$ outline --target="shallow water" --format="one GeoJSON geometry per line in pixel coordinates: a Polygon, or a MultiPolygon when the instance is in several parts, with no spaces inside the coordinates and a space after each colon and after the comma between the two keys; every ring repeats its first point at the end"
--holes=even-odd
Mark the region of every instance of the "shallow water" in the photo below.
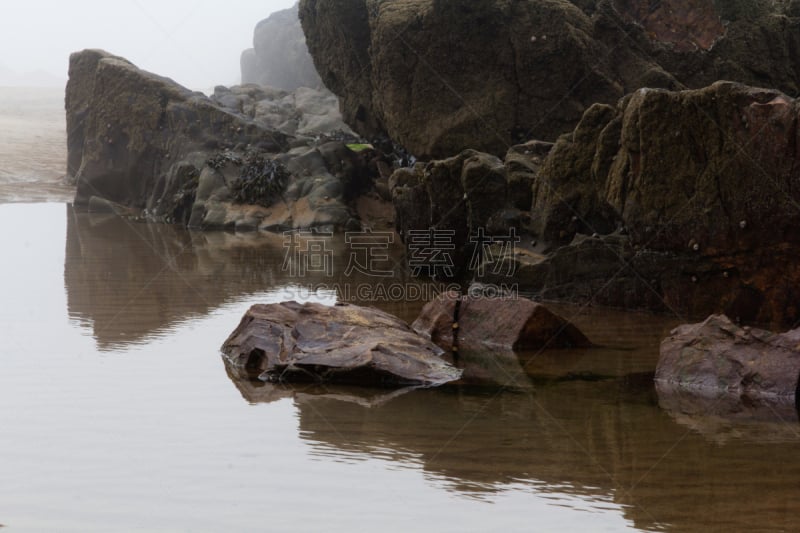
{"type": "MultiPolygon", "coordinates": [[[[293,298],[335,302],[333,292],[310,294],[282,270],[283,238],[223,233],[193,233],[173,226],[136,224],[113,217],[77,213],[55,196],[47,203],[0,203],[0,299],[0,521],[8,531],[586,531],[655,530],[676,531],[795,530],[800,512],[800,428],[795,411],[778,406],[747,406],[659,397],[651,384],[660,341],[676,322],[667,317],[557,306],[603,348],[520,354],[519,358],[502,359],[493,373],[497,386],[397,391],[309,387],[285,388],[237,379],[225,367],[218,349],[250,304],[293,298]]],[[[417,315],[421,302],[371,302],[410,321],[417,315]]],[[[337,265],[347,250],[335,245],[337,265]]]]}
{"type": "MultiPolygon", "coordinates": [[[[526,392],[471,388],[392,392],[336,388],[283,389],[230,378],[217,349],[251,303],[283,300],[294,280],[281,275],[282,241],[249,235],[195,234],[170,226],[131,224],[116,218],[75,213],[69,206],[57,203],[0,205],[0,227],[11,228],[22,217],[46,222],[24,231],[3,232],[5,259],[0,264],[2,358],[0,364],[0,521],[13,530],[105,531],[150,530],[433,530],[654,530],[769,528],[790,529],[800,508],[797,422],[738,421],[661,410],[648,372],[655,366],[658,341],[672,323],[662,317],[586,310],[576,320],[603,349],[522,354],[520,363],[534,387],[526,392]]],[[[380,304],[407,319],[416,315],[418,303],[380,304]]],[[[333,295],[321,293],[319,300],[333,302],[333,295]]],[[[562,307],[564,315],[578,310],[562,307]]]]}

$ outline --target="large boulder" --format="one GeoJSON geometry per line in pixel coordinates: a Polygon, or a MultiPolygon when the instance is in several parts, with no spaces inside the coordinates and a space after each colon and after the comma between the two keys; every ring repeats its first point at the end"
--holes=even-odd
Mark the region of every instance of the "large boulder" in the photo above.
{"type": "Polygon", "coordinates": [[[441,359],[443,351],[431,342],[418,335],[402,320],[376,309],[345,304],[332,307],[314,303],[285,302],[280,304],[254,305],[245,315],[240,324],[223,345],[222,350],[230,365],[266,381],[307,381],[349,383],[375,385],[415,385],[434,386],[457,380],[462,372],[441,359]]]}
{"type": "Polygon", "coordinates": [[[378,0],[300,0],[300,17],[315,64],[326,86],[340,97],[345,121],[366,137],[385,133],[421,158],[444,157],[470,147],[501,156],[512,143],[533,138],[551,141],[578,123],[585,109],[597,102],[609,104],[640,87],[695,88],[723,79],[773,87],[795,94],[800,80],[800,19],[796,2],[723,2],[711,0],[580,0],[535,0],[523,2],[511,0],[475,0],[467,3],[436,0],[404,0],[385,2],[378,0]]]}
{"type": "Polygon", "coordinates": [[[789,324],[800,318],[798,305],[800,277],[799,258],[800,191],[793,185],[800,177],[797,165],[800,103],[778,91],[753,88],[729,82],[719,82],[700,90],[675,91],[642,89],[620,101],[616,107],[597,104],[589,109],[574,132],[559,139],[537,175],[533,191],[532,229],[543,241],[570,246],[543,259],[528,260],[531,282],[543,285],[542,270],[553,272],[563,281],[580,282],[581,276],[620,296],[604,303],[630,306],[630,298],[636,306],[652,308],[653,295],[669,310],[693,315],[723,312],[741,320],[789,324]],[[629,295],[615,289],[627,279],[637,288],[629,295]],[[569,244],[578,234],[597,235],[593,242],[581,237],[569,244]]]}
{"type": "Polygon", "coordinates": [[[95,49],[72,54],[66,100],[68,131],[68,171],[77,184],[76,207],[125,213],[139,213],[151,219],[182,223],[201,228],[259,229],[359,229],[354,198],[372,187],[372,151],[357,153],[347,148],[348,133],[343,131],[330,96],[310,90],[298,90],[295,94],[254,86],[218,88],[212,98],[191,91],[166,78],[141,70],[126,60],[95,49]]]}
{"type": "Polygon", "coordinates": [[[681,326],[675,329],[661,344],[660,355],[655,377],[662,393],[666,389],[686,390],[709,396],[725,394],[738,397],[767,398],[781,398],[790,404],[794,403],[800,376],[800,328],[780,334],[759,329],[739,327],[723,315],[714,315],[701,323],[681,326]]]}
{"type": "Polygon", "coordinates": [[[243,52],[241,58],[242,84],[254,83],[289,91],[293,91],[299,87],[322,88],[322,83],[307,48],[306,41],[298,16],[298,5],[272,13],[269,17],[259,22],[254,31],[253,43],[254,47],[243,52]]]}
{"type": "Polygon", "coordinates": [[[799,102],[777,90],[759,89],[728,82],[719,82],[700,90],[674,91],[641,89],[621,100],[616,107],[597,105],[589,109],[574,132],[559,139],[544,166],[534,190],[534,224],[544,240],[570,239],[576,232],[604,233],[621,223],[627,227],[635,243],[659,250],[680,250],[697,247],[699,252],[711,255],[789,241],[800,242],[800,234],[792,230],[800,223],[799,194],[793,184],[797,177],[799,102]]]}
{"type": "Polygon", "coordinates": [[[151,193],[157,179],[190,154],[234,147],[241,144],[257,144],[267,153],[279,153],[288,149],[288,136],[221,109],[201,93],[192,92],[171,80],[139,69],[128,61],[99,50],[86,50],[71,55],[70,74],[65,101],[68,126],[68,166],[77,181],[76,205],[87,205],[92,195],[136,208],[150,207],[151,193]]]}
{"type": "Polygon", "coordinates": [[[551,311],[545,306],[525,298],[516,296],[490,298],[473,295],[462,297],[454,292],[448,292],[426,304],[419,316],[410,327],[446,350],[452,350],[455,344],[461,352],[462,347],[478,348],[529,349],[590,347],[591,343],[582,332],[570,322],[551,311]]]}

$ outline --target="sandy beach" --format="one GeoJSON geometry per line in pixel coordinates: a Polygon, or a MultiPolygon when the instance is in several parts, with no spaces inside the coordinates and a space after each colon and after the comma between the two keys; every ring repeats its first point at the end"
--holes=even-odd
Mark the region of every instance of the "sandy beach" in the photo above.
{"type": "Polygon", "coordinates": [[[51,201],[64,202],[72,199],[73,189],[63,184],[66,155],[66,135],[62,88],[19,88],[0,87],[0,185],[0,202],[44,202],[51,201]]]}

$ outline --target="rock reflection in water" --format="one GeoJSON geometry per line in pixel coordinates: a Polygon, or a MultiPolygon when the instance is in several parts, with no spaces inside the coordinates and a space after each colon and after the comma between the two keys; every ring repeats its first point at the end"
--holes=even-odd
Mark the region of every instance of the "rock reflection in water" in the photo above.
{"type": "Polygon", "coordinates": [[[658,394],[659,404],[676,422],[704,436],[715,443],[723,444],[732,440],[745,440],[758,443],[773,442],[800,442],[800,420],[797,407],[791,399],[783,398],[752,398],[730,394],[722,394],[705,396],[676,388],[657,382],[655,386],[658,394]]]}
{"type": "Polygon", "coordinates": [[[795,455],[800,436],[771,444],[767,455],[759,442],[734,441],[723,447],[675,422],[672,415],[661,410],[652,383],[652,373],[592,380],[565,378],[547,381],[528,392],[504,392],[493,388],[449,387],[438,389],[390,391],[334,387],[289,387],[248,381],[228,373],[246,401],[256,403],[290,398],[298,410],[300,434],[315,454],[346,459],[380,457],[406,462],[424,470],[429,482],[462,496],[483,498],[527,485],[532,493],[563,492],[597,501],[614,500],[637,527],[648,530],[707,530],[710,524],[732,524],[737,528],[790,528],[800,508],[795,496],[800,467],[795,455]],[[753,480],[769,479],[763,490],[754,491],[753,480]]]}
{"type": "Polygon", "coordinates": [[[397,397],[420,387],[404,387],[396,389],[386,389],[341,385],[334,386],[311,383],[269,383],[247,377],[244,371],[226,363],[226,371],[229,377],[246,401],[252,404],[269,403],[286,399],[294,399],[301,402],[305,399],[323,398],[352,403],[367,408],[380,406],[397,397]]]}
{"type": "MultiPolygon", "coordinates": [[[[100,349],[110,349],[125,344],[142,342],[181,323],[207,314],[222,305],[241,301],[245,296],[259,296],[260,303],[316,297],[332,302],[336,299],[332,288],[339,286],[374,286],[381,283],[408,283],[416,286],[421,284],[406,276],[397,256],[381,269],[394,268],[394,277],[374,278],[355,272],[348,276],[343,275],[350,255],[342,237],[327,242],[334,268],[331,278],[324,273],[309,272],[303,277],[282,268],[286,249],[283,235],[264,233],[193,232],[174,225],[137,223],[112,215],[79,213],[67,206],[67,234],[64,274],[70,318],[90,325],[100,349]],[[308,287],[324,286],[332,289],[314,294],[308,287]]],[[[423,302],[396,300],[361,302],[353,292],[353,302],[373,305],[407,320],[413,320],[423,302]]],[[[396,254],[403,250],[390,250],[396,254]]]]}

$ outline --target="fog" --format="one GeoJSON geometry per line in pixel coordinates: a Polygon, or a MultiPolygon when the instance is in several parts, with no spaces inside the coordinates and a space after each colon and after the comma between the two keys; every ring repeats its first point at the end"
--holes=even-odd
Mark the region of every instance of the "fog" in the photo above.
{"type": "Polygon", "coordinates": [[[41,85],[63,86],[67,79],[68,57],[71,52],[88,48],[101,48],[128,59],[140,67],[171,78],[191,88],[205,91],[217,84],[232,85],[240,82],[239,59],[242,50],[252,47],[253,29],[258,22],[274,11],[290,7],[296,0],[227,0],[223,2],[207,0],[38,0],[12,1],[5,0],[0,18],[0,85],[41,85]]]}

